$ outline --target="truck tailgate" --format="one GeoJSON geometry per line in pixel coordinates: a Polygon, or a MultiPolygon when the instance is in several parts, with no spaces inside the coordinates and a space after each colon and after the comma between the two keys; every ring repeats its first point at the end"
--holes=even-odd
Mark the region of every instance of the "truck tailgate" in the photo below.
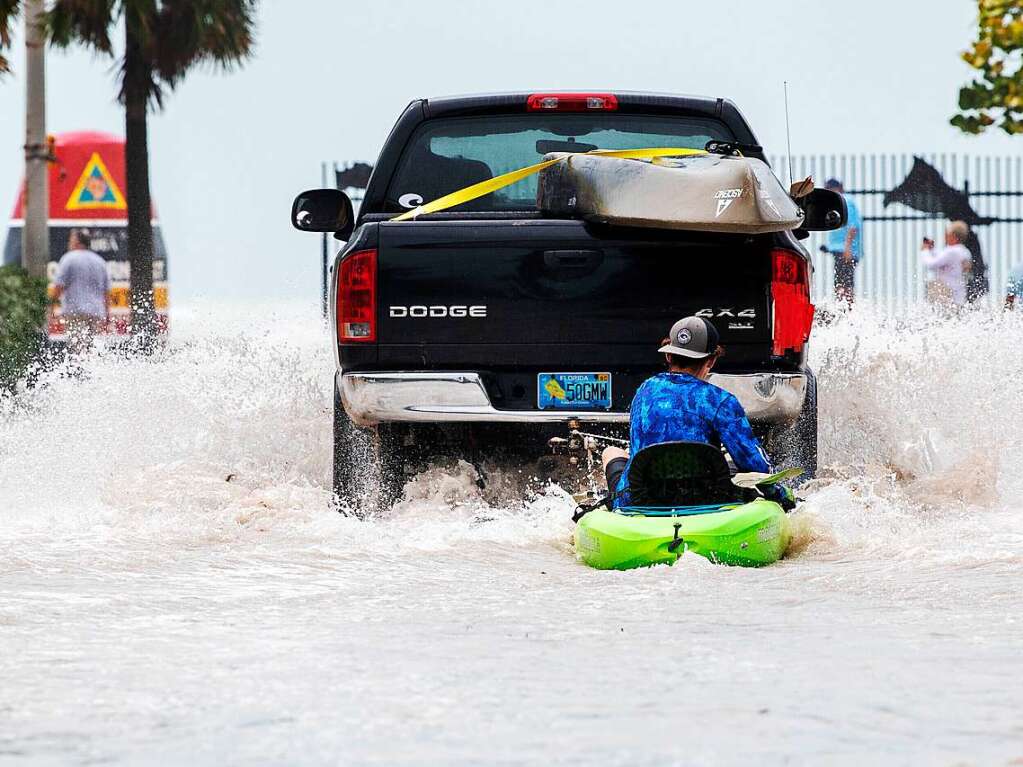
{"type": "Polygon", "coordinates": [[[771,239],[765,237],[708,235],[694,232],[610,229],[573,220],[522,220],[417,222],[379,225],[378,282],[379,362],[386,366],[413,365],[419,368],[456,364],[459,358],[485,360],[492,365],[578,365],[584,359],[603,368],[656,363],[651,351],[676,319],[694,313],[713,320],[734,363],[746,347],[757,347],[756,357],[762,362],[771,337],[769,296],[771,239]]]}

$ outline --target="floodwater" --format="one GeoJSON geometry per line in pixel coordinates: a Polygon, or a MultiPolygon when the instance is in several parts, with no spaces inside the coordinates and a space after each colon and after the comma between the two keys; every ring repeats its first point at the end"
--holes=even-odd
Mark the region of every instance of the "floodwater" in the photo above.
{"type": "Polygon", "coordinates": [[[866,308],[815,331],[814,362],[820,376],[822,471],[793,520],[798,532],[788,559],[761,570],[720,567],[694,557],[668,567],[622,573],[593,571],[575,562],[570,544],[572,502],[562,488],[532,486],[513,466],[494,471],[485,491],[468,465],[438,465],[409,483],[406,500],[388,514],[361,522],[329,510],[331,354],[318,318],[290,306],[220,308],[218,319],[180,310],[170,353],[147,361],[98,355],[78,378],[52,374],[16,403],[0,400],[0,763],[18,764],[601,765],[855,764],[1006,765],[1023,763],[1023,450],[1023,318],[986,315],[955,321],[874,319],[866,308]]]}

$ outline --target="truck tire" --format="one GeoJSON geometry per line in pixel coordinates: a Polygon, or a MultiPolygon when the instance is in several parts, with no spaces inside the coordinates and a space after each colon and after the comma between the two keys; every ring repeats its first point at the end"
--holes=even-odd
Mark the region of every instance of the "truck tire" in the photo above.
{"type": "Polygon", "coordinates": [[[410,459],[411,448],[405,444],[405,430],[393,424],[380,424],[376,430],[376,448],[378,480],[372,502],[381,510],[386,510],[402,498],[410,459]]]}
{"type": "Polygon", "coordinates": [[[401,497],[406,479],[407,452],[400,431],[386,424],[373,429],[363,429],[354,424],[344,409],[339,394],[335,391],[333,409],[333,454],[332,489],[341,513],[362,518],[372,512],[385,511],[401,497]]]}
{"type": "Polygon", "coordinates": [[[333,408],[333,442],[332,489],[341,512],[357,514],[360,492],[361,472],[357,470],[359,453],[364,453],[369,441],[366,434],[355,426],[344,409],[338,392],[335,386],[333,408]]]}
{"type": "Polygon", "coordinates": [[[807,369],[807,389],[802,409],[795,423],[788,427],[772,433],[768,440],[769,453],[777,470],[793,467],[804,468],[804,474],[797,480],[797,484],[813,478],[816,474],[818,463],[818,410],[816,377],[807,369]]]}

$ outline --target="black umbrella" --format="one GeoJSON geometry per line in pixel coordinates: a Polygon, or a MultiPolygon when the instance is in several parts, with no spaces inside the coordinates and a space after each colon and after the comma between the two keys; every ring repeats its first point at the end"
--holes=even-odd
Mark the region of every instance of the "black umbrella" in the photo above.
{"type": "Polygon", "coordinates": [[[990,224],[998,219],[979,215],[972,207],[966,194],[948,185],[938,170],[919,157],[914,157],[914,162],[905,179],[896,187],[884,195],[882,204],[886,207],[893,202],[899,202],[921,212],[939,215],[950,220],[962,220],[970,226],[970,233],[964,244],[971,253],[973,266],[968,287],[968,294],[971,301],[988,292],[987,268],[983,258],[981,246],[973,227],[990,224]]]}

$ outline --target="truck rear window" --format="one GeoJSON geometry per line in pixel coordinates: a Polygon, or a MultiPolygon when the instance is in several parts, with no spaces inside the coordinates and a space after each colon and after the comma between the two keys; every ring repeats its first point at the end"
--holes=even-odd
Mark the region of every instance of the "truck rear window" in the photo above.
{"type": "MultiPolygon", "coordinates": [[[[592,149],[631,149],[653,147],[703,148],[709,140],[733,140],[733,135],[723,123],[708,118],[653,116],[607,113],[597,115],[563,113],[557,114],[505,115],[428,120],[417,129],[404,151],[387,193],[387,205],[395,211],[411,208],[467,186],[541,161],[544,154],[554,151],[588,151],[592,149]]],[[[534,210],[538,179],[535,175],[457,208],[461,210],[494,211],[534,210]]]]}

